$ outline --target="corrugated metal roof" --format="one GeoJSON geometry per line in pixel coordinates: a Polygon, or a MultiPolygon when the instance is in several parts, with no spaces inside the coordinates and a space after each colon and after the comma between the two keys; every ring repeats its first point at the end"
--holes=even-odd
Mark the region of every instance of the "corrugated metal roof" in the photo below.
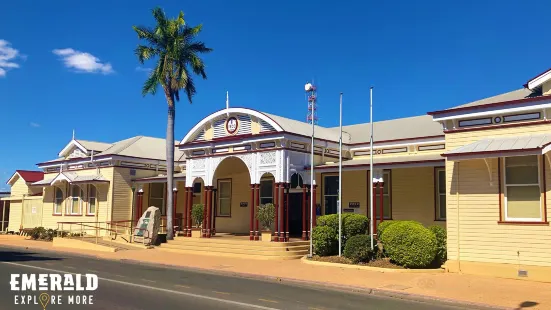
{"type": "MultiPolygon", "coordinates": [[[[167,176],[165,175],[157,175],[159,176],[147,177],[134,179],[133,181],[137,183],[146,183],[156,181],[162,181],[166,182],[167,176]]],[[[173,177],[175,178],[173,179],[180,179],[185,178],[186,174],[187,173],[174,173],[173,177]]]]}
{"type": "Polygon", "coordinates": [[[93,141],[81,140],[75,140],[79,143],[85,148],[90,151],[94,150],[92,151],[102,152],[112,146],[112,144],[110,143],[106,143],[93,141]]]}
{"type": "MultiPolygon", "coordinates": [[[[294,133],[302,135],[311,136],[312,129],[311,125],[305,121],[301,121],[295,120],[272,114],[261,112],[272,119],[282,127],[285,132],[294,133]]],[[[335,141],[338,141],[339,139],[338,131],[333,130],[329,128],[323,127],[316,125],[315,128],[315,135],[317,138],[335,141]]],[[[343,137],[343,142],[347,143],[346,142],[343,137]]]]}
{"type": "Polygon", "coordinates": [[[468,144],[442,154],[445,156],[451,156],[466,155],[475,153],[493,153],[517,151],[530,150],[538,150],[551,143],[551,134],[545,134],[541,135],[536,135],[516,136],[501,138],[490,138],[484,139],[468,144]]]}
{"type": "Polygon", "coordinates": [[[461,108],[478,106],[495,103],[510,101],[528,98],[536,96],[531,91],[525,88],[521,88],[516,90],[501,94],[486,98],[478,100],[450,108],[451,109],[461,108]]]}
{"type": "MultiPolygon", "coordinates": [[[[428,154],[426,155],[408,155],[388,157],[379,157],[376,155],[374,156],[373,161],[374,165],[396,164],[400,164],[420,162],[440,161],[444,162],[444,158],[439,154],[428,154]]],[[[370,166],[370,158],[365,159],[355,159],[351,160],[343,161],[343,167],[358,166],[370,166]]],[[[316,166],[315,169],[319,169],[332,168],[338,167],[339,163],[335,162],[316,166]]]]}

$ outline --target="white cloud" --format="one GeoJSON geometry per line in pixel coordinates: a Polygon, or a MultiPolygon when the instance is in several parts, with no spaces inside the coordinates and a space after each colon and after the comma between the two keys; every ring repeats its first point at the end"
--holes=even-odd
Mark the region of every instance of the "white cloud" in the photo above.
{"type": "Polygon", "coordinates": [[[74,69],[78,72],[95,73],[109,74],[114,73],[114,71],[110,63],[104,63],[100,62],[100,59],[91,54],[84,52],[79,51],[69,48],[63,49],[55,49],[51,52],[61,57],[66,67],[74,69]]]}
{"type": "Polygon", "coordinates": [[[37,128],[40,127],[40,124],[34,122],[30,122],[30,126],[33,127],[37,128]]]}
{"type": "Polygon", "coordinates": [[[138,66],[138,67],[135,68],[135,71],[140,72],[144,72],[149,73],[153,70],[150,68],[146,68],[138,66]]]}
{"type": "Polygon", "coordinates": [[[19,68],[19,64],[15,63],[14,60],[18,58],[26,59],[26,56],[20,54],[18,50],[11,47],[11,45],[7,40],[0,39],[0,77],[6,76],[8,69],[19,68]]]}

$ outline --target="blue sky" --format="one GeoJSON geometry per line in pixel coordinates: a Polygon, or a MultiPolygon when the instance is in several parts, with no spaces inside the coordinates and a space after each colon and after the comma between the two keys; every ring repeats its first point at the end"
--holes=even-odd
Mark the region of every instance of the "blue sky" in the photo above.
{"type": "Polygon", "coordinates": [[[375,120],[418,115],[519,88],[530,78],[551,66],[548,60],[551,45],[546,31],[551,2],[531,1],[529,5],[516,1],[363,1],[292,1],[288,0],[270,1],[237,0],[233,1],[40,1],[20,0],[3,3],[0,18],[0,128],[2,140],[0,151],[0,189],[6,188],[5,182],[15,169],[36,169],[36,163],[54,158],[69,140],[74,128],[77,138],[111,142],[137,135],[164,137],[166,130],[166,102],[161,93],[154,97],[141,97],[141,87],[147,73],[139,69],[133,50],[138,41],[131,27],[136,24],[152,25],[151,8],[156,5],[162,6],[170,17],[183,10],[188,24],[204,23],[201,39],[215,51],[206,57],[208,80],[197,82],[198,93],[192,105],[182,101],[177,108],[176,137],[180,140],[198,120],[225,105],[225,91],[230,90],[230,106],[244,106],[301,120],[305,119],[307,105],[302,85],[313,78],[319,89],[319,123],[323,126],[338,126],[338,92],[344,92],[344,124],[368,122],[369,85],[374,85],[375,120]],[[63,59],[88,60],[83,72],[63,59]]]}

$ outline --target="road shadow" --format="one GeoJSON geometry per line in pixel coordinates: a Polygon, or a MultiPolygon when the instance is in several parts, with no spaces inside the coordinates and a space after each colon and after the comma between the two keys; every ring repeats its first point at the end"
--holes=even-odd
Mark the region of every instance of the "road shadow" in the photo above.
{"type": "Polygon", "coordinates": [[[14,262],[37,261],[47,261],[62,260],[62,258],[54,257],[50,257],[46,255],[42,255],[37,253],[19,251],[11,250],[0,250],[0,262],[14,262]]]}
{"type": "Polygon", "coordinates": [[[519,306],[514,310],[520,310],[530,308],[538,305],[539,304],[538,302],[530,301],[525,301],[519,304],[519,306]]]}

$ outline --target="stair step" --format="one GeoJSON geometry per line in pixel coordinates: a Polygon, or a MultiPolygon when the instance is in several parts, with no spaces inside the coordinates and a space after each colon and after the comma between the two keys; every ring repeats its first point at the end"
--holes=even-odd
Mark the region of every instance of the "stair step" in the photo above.
{"type": "Polygon", "coordinates": [[[168,243],[179,244],[201,243],[202,244],[228,244],[237,245],[237,244],[256,247],[264,247],[262,248],[271,247],[276,248],[280,247],[299,246],[309,246],[309,242],[307,241],[274,242],[253,241],[247,240],[233,240],[229,238],[196,238],[184,237],[180,237],[173,240],[169,240],[168,243]]]}
{"type": "Polygon", "coordinates": [[[240,247],[225,247],[206,245],[187,245],[185,246],[168,244],[164,244],[159,247],[161,248],[180,249],[187,250],[210,251],[228,252],[239,253],[247,253],[270,254],[275,254],[287,255],[291,253],[299,254],[304,252],[308,252],[308,247],[304,247],[302,246],[298,247],[280,248],[262,248],[240,247]]]}

